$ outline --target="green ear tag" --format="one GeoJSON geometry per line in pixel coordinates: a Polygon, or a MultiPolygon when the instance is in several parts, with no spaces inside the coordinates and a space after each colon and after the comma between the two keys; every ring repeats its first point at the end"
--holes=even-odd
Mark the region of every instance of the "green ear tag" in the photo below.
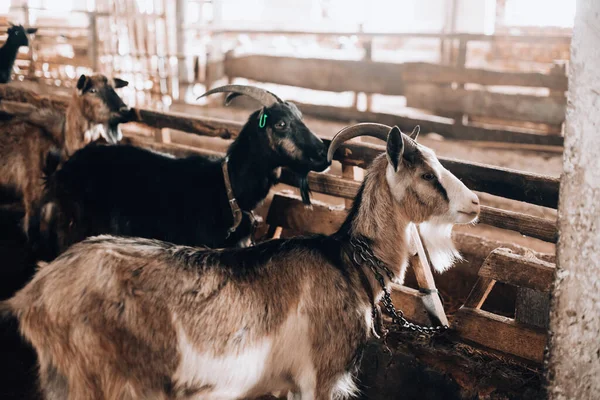
{"type": "Polygon", "coordinates": [[[259,121],[259,126],[260,128],[264,128],[266,124],[267,115],[263,113],[259,121]]]}

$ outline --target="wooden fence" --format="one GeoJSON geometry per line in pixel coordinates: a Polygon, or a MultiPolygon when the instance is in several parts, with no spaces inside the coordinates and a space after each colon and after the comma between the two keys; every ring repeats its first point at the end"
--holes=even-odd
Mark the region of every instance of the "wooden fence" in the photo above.
{"type": "MultiPolygon", "coordinates": [[[[366,111],[359,111],[356,106],[348,108],[303,104],[305,113],[320,117],[346,121],[357,120],[407,125],[416,121],[427,131],[435,132],[454,139],[493,141],[561,146],[563,142],[560,131],[565,115],[566,102],[565,93],[569,84],[564,65],[556,65],[549,73],[529,72],[512,72],[466,67],[468,43],[479,41],[498,43],[543,43],[564,45],[570,41],[570,37],[516,36],[498,36],[455,34],[390,34],[385,37],[418,38],[432,38],[458,43],[452,65],[419,62],[413,63],[375,62],[371,60],[370,43],[366,45],[365,60],[344,60],[251,55],[234,56],[232,52],[226,54],[223,61],[207,64],[206,86],[222,78],[245,78],[253,81],[278,84],[332,92],[351,92],[405,97],[407,107],[423,110],[428,114],[451,118],[453,123],[430,117],[409,118],[394,114],[371,112],[369,96],[366,111]],[[533,88],[539,89],[534,93],[513,93],[515,88],[523,92],[533,88]],[[490,125],[501,126],[494,130],[490,125]]],[[[311,34],[308,32],[246,32],[250,34],[311,34]]],[[[358,34],[362,40],[372,39],[376,34],[358,34]]],[[[318,35],[331,35],[335,33],[314,33],[318,35]]],[[[224,31],[230,34],[237,31],[224,31]]]]}

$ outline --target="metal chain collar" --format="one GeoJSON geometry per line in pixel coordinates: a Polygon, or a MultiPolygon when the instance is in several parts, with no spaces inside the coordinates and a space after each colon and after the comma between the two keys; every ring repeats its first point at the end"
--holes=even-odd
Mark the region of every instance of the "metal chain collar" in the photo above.
{"type": "MultiPolygon", "coordinates": [[[[447,325],[429,326],[425,326],[413,323],[407,320],[404,316],[401,310],[396,309],[392,301],[390,292],[385,283],[381,270],[387,275],[390,280],[394,279],[394,274],[373,252],[369,244],[365,239],[353,237],[349,242],[353,248],[353,260],[359,266],[367,263],[370,269],[379,283],[384,293],[382,300],[383,306],[392,319],[393,324],[398,325],[399,327],[430,336],[434,336],[442,334],[449,328],[447,325]]],[[[373,316],[377,312],[374,307],[373,316]]]]}

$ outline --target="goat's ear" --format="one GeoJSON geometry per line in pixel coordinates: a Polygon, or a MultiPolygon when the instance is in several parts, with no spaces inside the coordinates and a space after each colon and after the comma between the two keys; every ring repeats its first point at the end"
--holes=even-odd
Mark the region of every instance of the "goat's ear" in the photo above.
{"type": "Polygon", "coordinates": [[[86,76],[87,75],[82,74],[78,80],[77,82],[77,86],[76,86],[78,90],[83,91],[86,85],[86,83],[88,79],[86,76]]]}
{"type": "Polygon", "coordinates": [[[33,34],[37,32],[38,30],[38,28],[27,28],[26,32],[29,34],[33,34]]]}
{"type": "Polygon", "coordinates": [[[128,86],[129,82],[121,79],[119,78],[113,78],[114,83],[114,87],[118,89],[118,88],[122,88],[128,86]]]}
{"type": "Polygon", "coordinates": [[[402,134],[399,128],[395,125],[388,134],[386,155],[389,163],[393,166],[395,171],[398,171],[401,161],[402,156],[404,151],[404,142],[402,134]]]}

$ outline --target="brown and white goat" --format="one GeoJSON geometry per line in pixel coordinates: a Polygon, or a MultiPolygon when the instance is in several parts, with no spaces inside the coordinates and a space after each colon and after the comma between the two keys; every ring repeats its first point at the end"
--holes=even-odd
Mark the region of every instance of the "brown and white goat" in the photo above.
{"type": "Polygon", "coordinates": [[[372,308],[384,292],[368,265],[357,263],[353,241],[359,238],[367,242],[375,255],[395,276],[384,278],[386,286],[407,267],[409,225],[426,222],[443,227],[475,221],[479,212],[479,198],[440,164],[433,152],[394,128],[376,124],[360,124],[340,131],[330,146],[329,159],[342,141],[363,134],[387,139],[387,153],[374,159],[347,219],[337,234],[269,241],[250,248],[209,250],[144,239],[99,236],[75,245],[37,273],[33,280],[11,300],[0,304],[0,311],[18,316],[21,332],[33,345],[39,357],[41,384],[47,399],[241,399],[276,391],[291,391],[292,399],[343,399],[357,393],[353,374],[373,325],[372,308]]]}
{"type": "Polygon", "coordinates": [[[43,171],[49,151],[59,149],[66,157],[89,143],[102,137],[110,143],[117,143],[122,137],[117,124],[126,121],[132,113],[113,89],[126,86],[128,82],[118,79],[108,79],[102,75],[87,76],[82,75],[79,79],[66,111],[49,107],[39,107],[25,117],[19,116],[4,118],[0,125],[0,186],[4,192],[9,192],[22,199],[25,210],[25,221],[28,221],[32,209],[40,199],[43,192],[43,171]]]}

